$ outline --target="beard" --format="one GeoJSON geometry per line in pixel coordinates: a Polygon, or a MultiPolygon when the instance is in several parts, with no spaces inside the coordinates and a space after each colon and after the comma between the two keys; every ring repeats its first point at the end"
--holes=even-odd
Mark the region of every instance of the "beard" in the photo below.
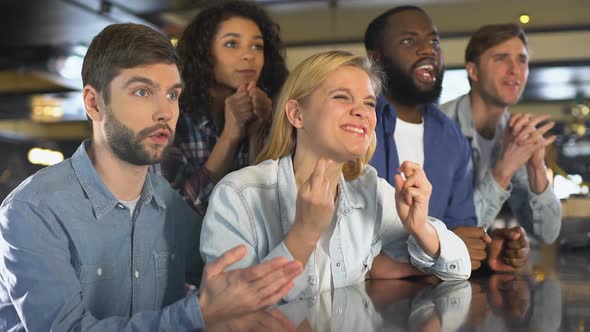
{"type": "MultiPolygon", "coordinates": [[[[385,75],[384,89],[390,98],[402,105],[409,106],[414,106],[423,104],[436,103],[441,95],[444,70],[440,70],[436,75],[436,80],[434,86],[428,90],[421,90],[416,84],[412,76],[403,69],[399,62],[394,59],[381,53],[381,67],[385,75]]],[[[410,69],[413,71],[415,65],[410,69]]]]}
{"type": "Polygon", "coordinates": [[[119,159],[134,165],[141,166],[150,165],[158,163],[165,158],[171,146],[174,139],[174,133],[168,124],[160,124],[143,129],[136,134],[128,127],[117,119],[107,105],[105,112],[105,130],[106,140],[111,149],[119,159]],[[168,143],[160,154],[154,153],[150,154],[141,142],[155,131],[161,129],[167,129],[171,134],[168,139],[168,143]]]}

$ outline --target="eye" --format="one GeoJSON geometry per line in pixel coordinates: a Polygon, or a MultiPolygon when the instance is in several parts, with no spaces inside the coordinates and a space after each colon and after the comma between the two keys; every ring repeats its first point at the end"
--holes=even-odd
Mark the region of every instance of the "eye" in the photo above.
{"type": "Polygon", "coordinates": [[[375,101],[369,100],[367,101],[365,101],[365,105],[366,105],[374,109],[376,106],[376,105],[375,101]]]}
{"type": "Polygon", "coordinates": [[[431,42],[431,44],[438,47],[440,44],[440,40],[438,39],[433,39],[431,42]]]}
{"type": "Polygon", "coordinates": [[[401,42],[402,45],[413,45],[415,42],[415,40],[411,38],[406,38],[408,39],[403,39],[401,42]]]}
{"type": "Polygon", "coordinates": [[[147,97],[149,94],[148,90],[143,88],[137,90],[133,93],[137,96],[142,97],[147,97]]]}
{"type": "Polygon", "coordinates": [[[338,94],[333,96],[334,99],[349,100],[349,96],[348,96],[344,94],[338,94]]]}
{"type": "Polygon", "coordinates": [[[169,100],[175,101],[178,100],[179,94],[181,94],[177,91],[170,91],[167,96],[169,100]]]}
{"type": "Polygon", "coordinates": [[[255,45],[251,48],[257,51],[263,51],[264,49],[264,45],[262,44],[257,44],[255,45]]]}
{"type": "Polygon", "coordinates": [[[233,40],[230,40],[224,43],[224,47],[233,48],[237,47],[237,42],[233,40]]]}

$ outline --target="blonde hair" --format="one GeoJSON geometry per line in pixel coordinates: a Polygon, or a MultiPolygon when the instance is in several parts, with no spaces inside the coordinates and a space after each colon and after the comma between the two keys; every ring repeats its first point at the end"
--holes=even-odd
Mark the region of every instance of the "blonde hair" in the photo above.
{"type": "MultiPolygon", "coordinates": [[[[316,54],[308,58],[298,65],[288,77],[279,94],[274,111],[273,121],[268,140],[257,158],[257,162],[269,159],[278,159],[293,153],[296,147],[296,130],[289,121],[285,111],[288,101],[295,100],[302,102],[305,98],[313,93],[317,87],[321,85],[331,73],[344,66],[350,66],[358,68],[366,72],[370,79],[374,91],[377,96],[381,89],[381,74],[375,70],[370,61],[365,57],[342,51],[329,51],[316,54]]],[[[356,179],[361,173],[364,167],[372,157],[376,144],[376,136],[373,131],[371,143],[365,154],[357,159],[345,163],[343,170],[344,177],[348,180],[356,179]]]]}

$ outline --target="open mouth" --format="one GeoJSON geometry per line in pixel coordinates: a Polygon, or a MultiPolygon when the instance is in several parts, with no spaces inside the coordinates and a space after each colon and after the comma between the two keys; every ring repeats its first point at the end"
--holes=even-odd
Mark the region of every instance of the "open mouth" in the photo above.
{"type": "Polygon", "coordinates": [[[415,75],[419,81],[427,83],[432,83],[436,82],[435,67],[431,64],[424,64],[416,67],[414,71],[415,75]]]}

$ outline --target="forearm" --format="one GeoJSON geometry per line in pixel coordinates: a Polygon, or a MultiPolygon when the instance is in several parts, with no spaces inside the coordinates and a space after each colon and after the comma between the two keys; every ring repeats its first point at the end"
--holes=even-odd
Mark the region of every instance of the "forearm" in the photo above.
{"type": "Polygon", "coordinates": [[[500,211],[504,203],[510,196],[510,192],[500,187],[493,177],[490,171],[488,171],[481,182],[476,184],[474,194],[474,202],[479,226],[486,228],[490,226],[500,211]]]}
{"type": "Polygon", "coordinates": [[[293,226],[289,231],[284,241],[287,248],[294,258],[294,259],[298,261],[304,266],[306,265],[311,255],[315,249],[320,237],[316,235],[310,235],[313,233],[306,228],[306,224],[295,222],[293,226]]]}
{"type": "Polygon", "coordinates": [[[215,145],[204,166],[215,183],[217,182],[234,168],[236,156],[239,146],[239,140],[227,136],[222,133],[219,139],[215,145]]]}
{"type": "Polygon", "coordinates": [[[411,276],[422,275],[426,275],[424,273],[413,266],[407,262],[399,262],[388,256],[382,253],[381,253],[375,257],[372,264],[372,267],[369,273],[369,279],[398,279],[407,277],[411,276]]]}
{"type": "Polygon", "coordinates": [[[255,133],[249,137],[248,140],[248,161],[249,165],[254,165],[258,156],[264,145],[264,139],[261,133],[255,133]]]}
{"type": "Polygon", "coordinates": [[[440,252],[440,243],[438,235],[436,231],[432,225],[426,220],[420,227],[408,231],[415,239],[426,254],[435,259],[439,256],[440,252]]]}
{"type": "Polygon", "coordinates": [[[544,192],[548,184],[548,180],[545,166],[543,165],[536,167],[529,165],[526,166],[528,178],[530,191],[536,194],[540,194],[540,193],[544,192]]]}

